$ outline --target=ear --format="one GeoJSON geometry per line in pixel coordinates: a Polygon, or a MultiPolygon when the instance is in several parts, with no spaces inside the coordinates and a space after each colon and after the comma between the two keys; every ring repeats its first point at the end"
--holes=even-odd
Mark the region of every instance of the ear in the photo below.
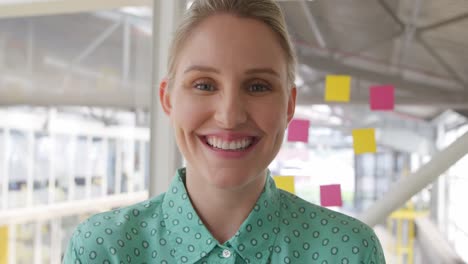
{"type": "Polygon", "coordinates": [[[287,111],[287,123],[289,124],[293,117],[295,112],[296,101],[296,97],[297,91],[296,87],[292,87],[290,90],[289,95],[287,111]]]}
{"type": "Polygon", "coordinates": [[[161,82],[160,84],[159,91],[159,97],[161,105],[164,111],[167,115],[170,115],[172,107],[171,105],[169,89],[169,82],[168,78],[164,78],[161,82]]]}

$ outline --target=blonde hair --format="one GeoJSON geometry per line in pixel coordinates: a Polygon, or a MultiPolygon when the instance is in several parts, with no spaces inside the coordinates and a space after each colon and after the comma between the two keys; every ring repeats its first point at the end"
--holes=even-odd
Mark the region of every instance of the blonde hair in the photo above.
{"type": "Polygon", "coordinates": [[[284,16],[279,6],[272,0],[195,0],[191,6],[184,15],[183,18],[176,31],[170,47],[168,62],[168,75],[169,79],[174,79],[177,55],[193,29],[205,19],[213,15],[222,13],[226,13],[241,17],[254,19],[264,23],[275,32],[286,55],[288,84],[294,86],[296,65],[296,55],[287,30],[284,16]]]}

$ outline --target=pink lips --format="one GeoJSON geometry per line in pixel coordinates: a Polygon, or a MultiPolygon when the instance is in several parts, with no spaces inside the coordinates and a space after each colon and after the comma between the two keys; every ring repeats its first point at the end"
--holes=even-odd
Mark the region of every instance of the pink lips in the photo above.
{"type": "Polygon", "coordinates": [[[252,134],[242,133],[209,133],[199,137],[203,144],[212,152],[217,156],[223,158],[242,158],[246,156],[251,152],[258,141],[258,137],[252,134]],[[230,150],[226,150],[215,148],[211,146],[207,143],[206,137],[209,136],[216,137],[226,141],[231,141],[239,139],[248,138],[248,137],[253,138],[253,142],[248,148],[241,150],[234,151],[230,150]]]}

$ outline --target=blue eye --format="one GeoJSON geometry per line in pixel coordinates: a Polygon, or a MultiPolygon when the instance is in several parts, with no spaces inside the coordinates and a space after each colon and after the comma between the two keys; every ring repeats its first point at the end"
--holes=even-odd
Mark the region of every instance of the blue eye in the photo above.
{"type": "Polygon", "coordinates": [[[201,83],[195,83],[194,88],[202,91],[213,91],[215,90],[214,86],[208,83],[204,83],[200,82],[201,83]]]}
{"type": "Polygon", "coordinates": [[[269,91],[270,89],[270,87],[266,85],[258,83],[254,84],[253,84],[249,86],[249,92],[262,92],[269,91]]]}

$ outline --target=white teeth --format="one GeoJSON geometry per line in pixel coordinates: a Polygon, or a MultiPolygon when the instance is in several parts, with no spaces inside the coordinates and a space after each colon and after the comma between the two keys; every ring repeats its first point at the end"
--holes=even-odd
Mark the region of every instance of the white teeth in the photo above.
{"type": "Polygon", "coordinates": [[[220,149],[231,150],[235,150],[244,149],[250,145],[254,139],[250,138],[246,138],[238,140],[230,141],[231,142],[225,141],[222,140],[222,139],[214,137],[206,137],[208,144],[212,146],[220,149]]]}
{"type": "Polygon", "coordinates": [[[242,142],[237,142],[235,147],[238,149],[242,147],[242,142]]]}
{"type": "Polygon", "coordinates": [[[237,144],[235,142],[231,142],[229,145],[229,149],[236,149],[237,148],[237,144]]]}

